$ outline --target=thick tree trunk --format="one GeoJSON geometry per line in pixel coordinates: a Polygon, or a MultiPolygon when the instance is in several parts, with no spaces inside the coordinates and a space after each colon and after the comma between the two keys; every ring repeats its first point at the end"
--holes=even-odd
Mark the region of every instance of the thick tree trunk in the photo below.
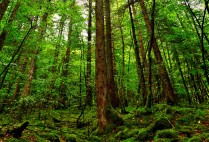
{"type": "Polygon", "coordinates": [[[10,0],[3,0],[0,4],[0,21],[1,21],[4,15],[4,13],[5,13],[10,2],[10,0]]]}
{"type": "Polygon", "coordinates": [[[89,12],[88,27],[88,41],[87,56],[87,65],[86,80],[86,105],[91,106],[92,104],[92,93],[91,78],[91,51],[92,53],[91,49],[92,35],[92,0],[89,0],[89,12]]]}
{"type": "Polygon", "coordinates": [[[103,0],[96,0],[96,54],[96,81],[95,79],[96,87],[96,98],[97,104],[98,120],[98,124],[99,128],[103,130],[107,125],[108,123],[106,111],[108,107],[107,87],[105,71],[106,70],[105,59],[104,37],[104,21],[103,4],[103,0]]]}
{"type": "Polygon", "coordinates": [[[105,4],[106,14],[106,44],[106,53],[107,61],[106,59],[107,69],[107,85],[108,89],[107,91],[109,98],[110,96],[111,105],[115,108],[119,106],[119,101],[117,95],[116,97],[116,92],[115,87],[116,89],[114,77],[113,60],[112,42],[111,29],[111,25],[110,8],[110,2],[109,0],[105,0],[105,4]]]}
{"type": "MultiPolygon", "coordinates": [[[[170,79],[168,75],[168,73],[164,64],[163,61],[160,50],[158,46],[157,41],[154,35],[153,40],[153,48],[156,60],[157,60],[159,71],[161,77],[163,88],[163,93],[165,96],[167,100],[167,103],[171,104],[173,104],[171,105],[176,104],[176,93],[175,95],[174,90],[171,83],[170,79]]],[[[151,33],[152,29],[151,27],[151,23],[148,17],[147,11],[144,3],[144,0],[139,0],[139,1],[141,8],[144,19],[149,33],[151,33]]]]}

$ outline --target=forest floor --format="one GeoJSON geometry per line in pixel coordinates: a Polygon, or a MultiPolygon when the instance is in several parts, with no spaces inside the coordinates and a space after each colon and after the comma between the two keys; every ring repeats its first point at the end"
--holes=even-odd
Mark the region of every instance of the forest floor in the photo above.
{"type": "Polygon", "coordinates": [[[47,142],[45,141],[54,142],[179,142],[209,142],[209,109],[207,106],[203,106],[195,108],[189,108],[177,106],[173,107],[163,104],[157,104],[151,109],[127,107],[128,114],[121,115],[124,121],[123,125],[118,127],[114,125],[109,125],[104,134],[100,135],[95,133],[97,126],[96,107],[88,108],[84,111],[84,115],[80,119],[79,123],[76,123],[82,111],[76,107],[65,110],[37,109],[28,110],[24,112],[22,111],[10,111],[0,114],[0,142],[17,142],[26,141],[47,142]],[[21,138],[14,138],[11,132],[16,128],[20,127],[23,123],[28,121],[30,123],[23,132],[21,138]]]}

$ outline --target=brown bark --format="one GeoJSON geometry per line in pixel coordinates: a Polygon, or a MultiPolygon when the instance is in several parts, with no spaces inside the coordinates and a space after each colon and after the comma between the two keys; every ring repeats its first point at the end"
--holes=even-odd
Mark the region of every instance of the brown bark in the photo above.
{"type": "MultiPolygon", "coordinates": [[[[20,6],[20,2],[17,2],[14,8],[10,17],[8,21],[8,24],[6,25],[9,25],[13,22],[14,18],[17,13],[18,10],[20,6]]],[[[7,28],[4,28],[0,36],[0,52],[2,50],[4,42],[7,36],[8,32],[6,29],[7,28]]]]}
{"type": "MultiPolygon", "coordinates": [[[[175,95],[174,90],[169,77],[168,74],[168,73],[164,64],[163,61],[160,50],[158,46],[157,41],[154,34],[153,39],[153,48],[156,60],[157,60],[159,71],[161,78],[163,87],[163,91],[164,95],[166,98],[168,103],[171,104],[176,104],[176,93],[175,95]]],[[[144,19],[149,33],[151,33],[152,29],[151,27],[151,23],[148,17],[148,15],[144,2],[144,0],[139,0],[139,1],[141,8],[144,19]]]]}
{"type": "MultiPolygon", "coordinates": [[[[137,70],[139,83],[139,88],[142,88],[142,93],[143,105],[145,105],[146,104],[147,94],[145,82],[145,80],[143,68],[141,62],[141,60],[139,54],[139,48],[138,43],[136,37],[135,28],[132,14],[130,4],[129,7],[129,12],[131,21],[132,29],[133,38],[135,47],[134,49],[135,53],[136,62],[137,66],[137,70]]],[[[129,3],[129,0],[128,1],[129,3]]]]}
{"type": "MultiPolygon", "coordinates": [[[[147,64],[146,61],[146,55],[143,43],[143,39],[142,34],[140,29],[139,28],[137,29],[138,35],[139,47],[141,51],[141,55],[143,64],[146,71],[147,64]]],[[[134,0],[131,0],[133,13],[136,18],[136,10],[134,4],[134,0]]],[[[134,20],[137,22],[135,23],[139,25],[139,20],[138,19],[134,20]]]]}
{"type": "Polygon", "coordinates": [[[104,39],[104,21],[103,4],[103,0],[96,0],[96,48],[95,52],[96,56],[96,76],[95,80],[96,86],[96,100],[97,104],[98,120],[98,124],[99,128],[103,130],[107,125],[108,123],[106,111],[108,106],[107,97],[107,91],[106,78],[105,71],[106,67],[105,62],[105,58],[104,39]]]}
{"type": "Polygon", "coordinates": [[[67,89],[67,85],[65,81],[67,79],[69,66],[70,56],[71,39],[72,31],[72,19],[71,22],[69,22],[68,40],[68,43],[66,52],[63,62],[62,71],[61,75],[62,79],[60,86],[60,90],[59,88],[60,92],[59,94],[60,98],[60,104],[62,104],[65,108],[65,101],[67,97],[66,95],[67,89]]]}
{"type": "Polygon", "coordinates": [[[107,85],[108,89],[107,91],[109,98],[110,96],[111,105],[115,108],[119,106],[119,101],[116,95],[116,92],[115,87],[116,89],[114,77],[113,60],[113,55],[112,46],[111,25],[110,8],[110,2],[109,0],[105,0],[105,6],[106,14],[105,12],[106,24],[106,53],[107,61],[106,59],[107,69],[107,85]]]}
{"type": "Polygon", "coordinates": [[[89,0],[89,11],[88,26],[88,40],[87,55],[87,65],[86,80],[86,105],[91,106],[92,104],[92,93],[91,78],[91,51],[92,53],[91,49],[92,35],[92,0],[89,0]]]}
{"type": "Polygon", "coordinates": [[[42,38],[43,38],[44,28],[46,28],[46,23],[48,15],[46,12],[42,17],[40,27],[39,25],[38,34],[36,46],[33,52],[32,53],[34,57],[32,57],[29,68],[27,79],[24,86],[22,95],[25,96],[31,95],[30,94],[32,86],[32,81],[34,77],[36,69],[36,58],[37,60],[36,56],[38,55],[39,45],[42,38]]]}
{"type": "Polygon", "coordinates": [[[0,4],[0,21],[1,21],[4,15],[4,13],[5,13],[10,2],[10,0],[3,0],[0,4]]]}

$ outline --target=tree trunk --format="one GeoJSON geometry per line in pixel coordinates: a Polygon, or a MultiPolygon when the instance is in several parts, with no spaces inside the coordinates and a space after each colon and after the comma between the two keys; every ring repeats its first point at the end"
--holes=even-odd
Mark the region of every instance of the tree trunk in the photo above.
{"type": "MultiPolygon", "coordinates": [[[[168,103],[172,105],[176,104],[176,95],[172,86],[170,79],[168,75],[168,73],[164,64],[163,61],[160,50],[158,46],[157,41],[154,34],[153,39],[153,48],[156,60],[157,60],[159,71],[161,78],[163,87],[163,91],[164,95],[166,98],[168,103]]],[[[151,33],[152,29],[151,27],[151,23],[148,17],[147,11],[144,2],[144,0],[139,0],[139,1],[141,8],[144,19],[149,33],[151,33]]]]}
{"type": "Polygon", "coordinates": [[[0,10],[1,8],[0,13],[0,21],[1,21],[4,15],[4,13],[5,13],[10,2],[10,0],[3,0],[0,4],[0,10]]]}
{"type": "Polygon", "coordinates": [[[142,88],[142,93],[143,105],[147,104],[146,103],[147,96],[147,92],[145,82],[144,73],[143,68],[141,64],[141,60],[139,54],[139,48],[138,43],[136,37],[135,28],[132,14],[130,4],[129,5],[130,1],[128,0],[129,8],[130,20],[131,18],[132,31],[133,37],[135,48],[134,48],[136,60],[137,68],[138,78],[139,84],[139,88],[142,88]]]}
{"type": "MultiPolygon", "coordinates": [[[[20,6],[20,2],[17,2],[14,8],[10,17],[8,21],[8,24],[6,24],[10,26],[14,19],[15,15],[16,15],[18,10],[20,6]]],[[[8,32],[6,29],[7,28],[4,28],[0,36],[0,52],[2,50],[4,42],[7,36],[8,32]]]]}
{"type": "Polygon", "coordinates": [[[96,81],[96,99],[97,103],[98,121],[98,125],[100,129],[105,129],[108,123],[106,111],[108,106],[107,97],[107,88],[105,70],[105,60],[104,33],[104,21],[103,4],[103,0],[96,0],[96,81]]]}
{"type": "MultiPolygon", "coordinates": [[[[143,43],[143,39],[142,34],[140,29],[138,28],[137,32],[138,32],[139,47],[141,51],[141,54],[143,65],[146,71],[147,64],[146,61],[146,55],[143,43]]],[[[136,17],[136,12],[134,4],[134,0],[131,0],[132,6],[134,17],[136,17]]],[[[139,20],[138,19],[134,20],[137,22],[135,23],[139,25],[139,20]]]]}
{"type": "Polygon", "coordinates": [[[107,91],[109,98],[110,96],[111,105],[115,108],[119,106],[119,101],[116,95],[115,87],[116,89],[114,77],[113,60],[112,43],[111,29],[111,25],[110,8],[110,4],[109,0],[105,0],[105,4],[106,14],[106,44],[106,55],[107,61],[106,59],[107,69],[107,85],[108,89],[107,91]]]}
{"type": "Polygon", "coordinates": [[[87,56],[87,65],[86,80],[86,105],[91,106],[92,104],[92,93],[91,78],[91,51],[92,53],[91,49],[92,35],[92,0],[89,0],[89,12],[88,27],[88,41],[87,56]]]}
{"type": "Polygon", "coordinates": [[[40,27],[39,25],[38,34],[36,46],[33,52],[32,53],[34,56],[31,60],[29,69],[27,79],[24,86],[22,95],[25,96],[31,95],[30,94],[32,85],[32,81],[34,77],[35,73],[36,65],[36,58],[37,60],[36,56],[38,55],[39,45],[41,41],[41,40],[43,37],[43,33],[45,32],[44,28],[46,28],[46,23],[48,15],[46,12],[42,17],[40,27]]]}
{"type": "Polygon", "coordinates": [[[62,104],[65,108],[65,101],[67,97],[66,95],[67,89],[67,85],[65,81],[66,81],[68,75],[68,71],[69,67],[67,66],[69,66],[70,56],[71,38],[72,32],[72,18],[71,21],[69,23],[68,39],[68,43],[66,52],[63,62],[61,77],[62,79],[59,89],[60,87],[59,91],[60,89],[59,97],[60,95],[60,104],[62,104]]]}

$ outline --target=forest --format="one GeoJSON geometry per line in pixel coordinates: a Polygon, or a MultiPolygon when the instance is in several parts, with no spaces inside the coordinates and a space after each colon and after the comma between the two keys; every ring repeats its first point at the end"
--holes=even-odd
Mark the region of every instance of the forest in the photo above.
{"type": "Polygon", "coordinates": [[[209,0],[0,0],[0,142],[209,142],[209,0]]]}

